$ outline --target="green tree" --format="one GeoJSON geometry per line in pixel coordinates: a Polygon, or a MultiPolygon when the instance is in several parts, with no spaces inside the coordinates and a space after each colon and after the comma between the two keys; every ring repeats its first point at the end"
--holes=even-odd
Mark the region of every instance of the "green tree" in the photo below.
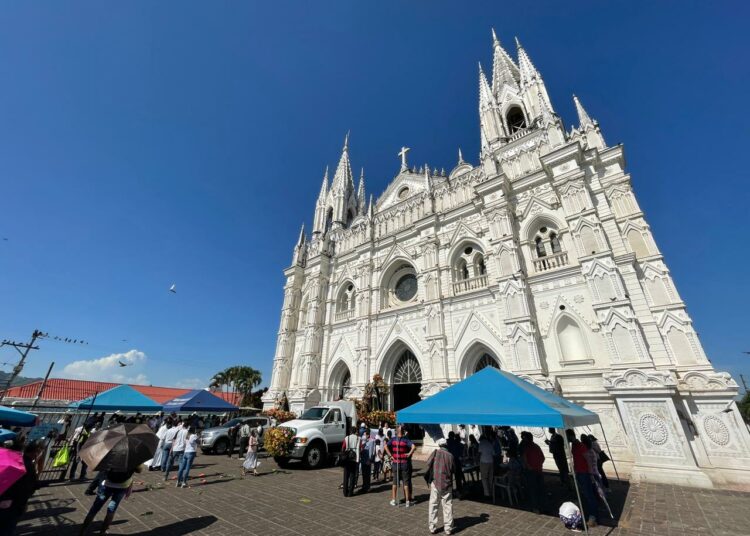
{"type": "Polygon", "coordinates": [[[216,389],[227,389],[240,395],[240,406],[248,405],[251,401],[252,390],[262,382],[262,374],[257,370],[248,366],[231,366],[222,371],[216,373],[211,380],[210,387],[216,389]]]}

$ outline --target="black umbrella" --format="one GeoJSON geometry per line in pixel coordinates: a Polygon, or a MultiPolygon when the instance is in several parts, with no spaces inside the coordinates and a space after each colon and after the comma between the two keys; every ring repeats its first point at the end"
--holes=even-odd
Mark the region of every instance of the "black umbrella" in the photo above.
{"type": "Polygon", "coordinates": [[[117,425],[94,433],[88,439],[80,450],[79,455],[82,461],[95,470],[110,470],[126,472],[134,469],[142,463],[152,458],[155,452],[159,441],[157,437],[147,425],[130,423],[117,425]]]}

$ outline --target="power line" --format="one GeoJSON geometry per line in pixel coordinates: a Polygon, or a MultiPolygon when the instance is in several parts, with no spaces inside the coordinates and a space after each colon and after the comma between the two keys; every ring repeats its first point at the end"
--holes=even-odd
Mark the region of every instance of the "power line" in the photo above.
{"type": "Polygon", "coordinates": [[[0,394],[0,402],[2,401],[13,382],[23,369],[27,355],[32,349],[39,350],[38,346],[33,346],[37,339],[43,336],[42,332],[38,330],[35,330],[32,335],[31,341],[27,344],[4,340],[0,343],[0,347],[5,346],[12,346],[18,351],[21,356],[18,362],[13,369],[7,381],[5,389],[0,394]]]}

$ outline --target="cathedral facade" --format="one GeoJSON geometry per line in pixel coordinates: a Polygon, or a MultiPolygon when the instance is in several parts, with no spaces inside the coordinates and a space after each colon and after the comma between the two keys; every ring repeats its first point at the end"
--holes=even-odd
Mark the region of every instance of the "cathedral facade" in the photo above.
{"type": "MultiPolygon", "coordinates": [[[[608,146],[598,125],[573,96],[579,124],[567,131],[552,106],[542,77],[520,43],[514,60],[493,34],[493,65],[490,79],[479,67],[479,113],[481,152],[476,165],[465,161],[459,150],[458,165],[449,172],[408,165],[408,147],[401,148],[401,169],[379,199],[366,198],[363,175],[355,188],[347,138],[331,181],[326,171],[316,205],[311,238],[302,231],[294,248],[291,266],[285,270],[286,282],[271,384],[263,404],[270,408],[284,393],[296,413],[321,401],[361,397],[366,384],[378,373],[389,387],[387,405],[397,410],[435,393],[487,366],[499,367],[597,412],[604,428],[594,427],[588,433],[604,434],[621,473],[642,479],[700,486],[744,486],[750,482],[750,437],[734,402],[739,387],[727,373],[713,370],[633,191],[621,145],[608,146]]],[[[539,443],[546,431],[531,429],[539,443]]]]}

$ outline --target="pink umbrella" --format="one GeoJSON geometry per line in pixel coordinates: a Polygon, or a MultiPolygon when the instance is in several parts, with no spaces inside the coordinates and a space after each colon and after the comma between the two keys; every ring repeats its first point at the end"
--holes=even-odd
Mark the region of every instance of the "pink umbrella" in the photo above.
{"type": "Polygon", "coordinates": [[[0,448],[0,495],[8,489],[26,473],[22,453],[4,448],[0,448]]]}

